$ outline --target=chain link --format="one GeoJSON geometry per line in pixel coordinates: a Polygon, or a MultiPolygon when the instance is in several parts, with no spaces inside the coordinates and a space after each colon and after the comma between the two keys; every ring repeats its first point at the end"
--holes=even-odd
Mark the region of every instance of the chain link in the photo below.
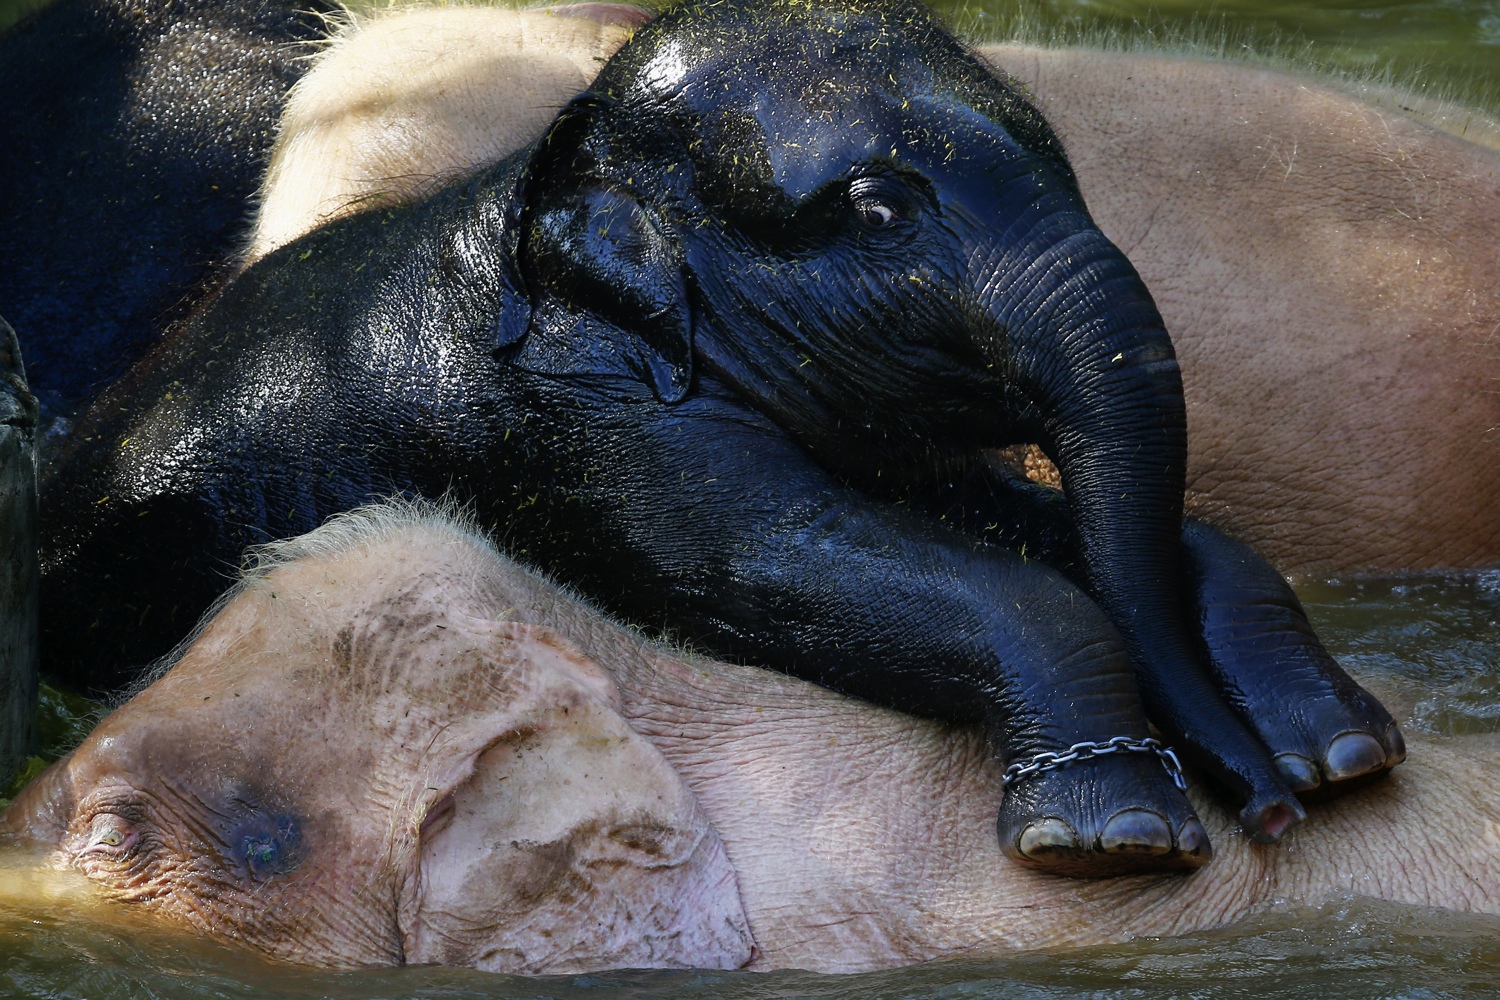
{"type": "Polygon", "coordinates": [[[1103,742],[1086,741],[1073,744],[1068,750],[1059,752],[1043,751],[1027,760],[1012,763],[1006,767],[1003,776],[1003,787],[1007,788],[1013,784],[1043,772],[1060,768],[1073,762],[1120,752],[1139,752],[1154,753],[1160,760],[1178,789],[1185,792],[1187,788],[1180,761],[1174,751],[1154,738],[1136,739],[1124,736],[1117,736],[1103,742]]]}

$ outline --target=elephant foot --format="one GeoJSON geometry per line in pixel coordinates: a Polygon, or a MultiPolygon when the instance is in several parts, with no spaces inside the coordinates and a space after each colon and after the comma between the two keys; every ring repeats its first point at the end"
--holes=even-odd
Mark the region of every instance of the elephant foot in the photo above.
{"type": "Polygon", "coordinates": [[[1404,739],[1397,725],[1373,697],[1350,681],[1353,693],[1331,689],[1300,704],[1278,717],[1269,706],[1264,714],[1251,712],[1257,730],[1272,752],[1275,765],[1287,784],[1302,797],[1314,792],[1320,797],[1365,785],[1371,778],[1383,775],[1406,758],[1404,739]]]}
{"type": "Polygon", "coordinates": [[[1209,861],[1213,852],[1206,831],[1164,762],[1153,752],[1115,752],[1088,756],[1020,778],[1007,787],[998,818],[999,841],[1006,856],[1021,864],[1047,873],[1075,877],[1096,877],[1196,869],[1209,861]]]}
{"type": "MultiPolygon", "coordinates": [[[[1370,779],[1383,775],[1406,758],[1405,743],[1399,727],[1379,701],[1350,678],[1320,645],[1298,606],[1276,604],[1239,617],[1240,639],[1211,648],[1210,661],[1229,697],[1270,752],[1277,771],[1292,791],[1305,798],[1310,792],[1321,798],[1367,784],[1370,779]]],[[[1232,630],[1220,628],[1217,635],[1221,640],[1232,630]]]]}
{"type": "Polygon", "coordinates": [[[1183,534],[1190,576],[1194,581],[1195,616],[1202,624],[1203,656],[1226,696],[1266,746],[1281,777],[1295,793],[1324,796],[1362,785],[1405,760],[1405,743],[1398,726],[1383,706],[1343,671],[1319,642],[1296,596],[1283,578],[1247,547],[1203,525],[1187,525],[1183,534]]]}

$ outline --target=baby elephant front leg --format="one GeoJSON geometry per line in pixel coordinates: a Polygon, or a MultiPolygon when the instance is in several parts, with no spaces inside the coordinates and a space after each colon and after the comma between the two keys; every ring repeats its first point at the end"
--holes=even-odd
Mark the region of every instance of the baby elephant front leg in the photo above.
{"type": "Polygon", "coordinates": [[[1275,764],[1289,786],[1299,793],[1320,789],[1337,792],[1347,781],[1391,769],[1405,758],[1405,744],[1398,726],[1384,707],[1339,667],[1317,639],[1297,597],[1283,578],[1245,545],[1202,523],[1186,521],[1183,534],[1183,562],[1190,616],[1197,622],[1203,660],[1218,679],[1226,697],[1250,723],[1272,753],[1275,764]]]}
{"type": "MultiPolygon", "coordinates": [[[[559,575],[584,582],[618,615],[640,623],[670,618],[680,638],[721,657],[770,666],[844,693],[919,715],[986,727],[1003,764],[1021,764],[999,810],[1000,843],[1011,858],[1047,870],[1093,876],[1197,866],[1209,856],[1203,829],[1169,768],[1145,741],[1151,734],[1125,643],[1103,610],[1055,569],[952,530],[933,517],[851,488],[811,460],[799,444],[702,376],[694,396],[666,405],[643,393],[597,399],[596,406],[531,406],[531,431],[540,441],[570,441],[576,466],[587,469],[632,456],[631,490],[602,477],[565,481],[552,501],[528,506],[511,520],[515,531],[536,540],[529,556],[559,575]],[[563,533],[563,498],[589,512],[563,533]],[[610,433],[584,433],[566,423],[581,418],[610,433]],[[668,581],[667,595],[641,581],[668,581]],[[1078,744],[1100,744],[1099,750],[1070,751],[1078,744]]],[[[576,391],[553,380],[537,380],[538,392],[576,391]]]]}
{"type": "Polygon", "coordinates": [[[1201,822],[1161,781],[1164,773],[1180,794],[1187,788],[1176,755],[1156,739],[1121,736],[1101,741],[1081,741],[1060,752],[1048,752],[1013,761],[1006,769],[1004,797],[997,824],[1001,847],[1008,857],[1026,866],[1063,876],[1096,877],[1196,868],[1210,861],[1213,850],[1201,822]]]}
{"type": "Polygon", "coordinates": [[[1019,704],[990,721],[1006,765],[998,828],[1001,847],[1015,861],[1057,874],[1095,876],[1199,867],[1210,859],[1212,846],[1185,796],[1186,785],[1176,755],[1150,736],[1126,649],[1102,610],[1050,571],[1032,562],[1024,567],[1031,580],[1032,602],[1014,606],[1009,625],[1012,685],[1020,695],[1019,704]]]}
{"type": "Polygon", "coordinates": [[[1105,612],[1057,571],[1000,548],[975,543],[900,509],[846,494],[810,518],[792,518],[757,536],[767,541],[757,557],[736,567],[746,593],[772,595],[782,640],[793,639],[796,655],[775,657],[741,646],[731,652],[768,662],[793,662],[792,671],[830,687],[903,710],[954,721],[984,723],[1008,776],[997,823],[1002,850],[1017,862],[1063,875],[1096,876],[1197,867],[1211,856],[1206,834],[1183,790],[1175,761],[1152,741],[1127,649],[1105,612]],[[795,622],[798,609],[822,611],[795,622]]]}
{"type": "MultiPolygon", "coordinates": [[[[1201,522],[1185,519],[1181,537],[1184,614],[1201,660],[1224,698],[1268,751],[1275,767],[1290,788],[1302,794],[1313,789],[1338,792],[1350,780],[1389,769],[1405,758],[1404,741],[1389,713],[1341,669],[1320,643],[1294,593],[1277,571],[1246,546],[1201,522]]],[[[986,540],[1022,550],[1075,579],[1082,579],[1069,513],[1062,492],[1036,485],[1005,469],[986,466],[930,497],[921,497],[923,504],[986,540]]],[[[1251,830],[1257,840],[1274,840],[1274,834],[1251,830]]]]}

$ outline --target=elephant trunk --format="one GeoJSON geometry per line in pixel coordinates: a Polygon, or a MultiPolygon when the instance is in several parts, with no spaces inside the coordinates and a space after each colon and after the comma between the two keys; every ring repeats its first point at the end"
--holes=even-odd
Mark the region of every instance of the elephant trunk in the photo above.
{"type": "Polygon", "coordinates": [[[1240,818],[1249,833],[1272,840],[1301,816],[1301,808],[1275,772],[1268,753],[1213,686],[1190,646],[1178,581],[1187,447],[1185,407],[1181,379],[1172,344],[1148,291],[1124,255],[1087,220],[1065,211],[1039,222],[1016,259],[1026,264],[991,266],[987,310],[1000,331],[992,358],[1007,370],[1012,402],[1059,468],[1076,530],[1075,544],[1084,585],[1117,625],[1135,663],[1148,713],[1163,731],[1187,744],[1193,756],[1245,803],[1240,818]]]}

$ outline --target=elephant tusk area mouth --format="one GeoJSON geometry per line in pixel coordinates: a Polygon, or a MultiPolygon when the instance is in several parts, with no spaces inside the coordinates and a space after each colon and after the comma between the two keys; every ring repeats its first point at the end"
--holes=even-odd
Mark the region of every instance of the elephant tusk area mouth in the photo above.
{"type": "Polygon", "coordinates": [[[1061,473],[1056,464],[1037,443],[1012,445],[989,452],[988,457],[997,463],[1021,474],[1033,482],[1059,490],[1063,488],[1061,473]]]}

